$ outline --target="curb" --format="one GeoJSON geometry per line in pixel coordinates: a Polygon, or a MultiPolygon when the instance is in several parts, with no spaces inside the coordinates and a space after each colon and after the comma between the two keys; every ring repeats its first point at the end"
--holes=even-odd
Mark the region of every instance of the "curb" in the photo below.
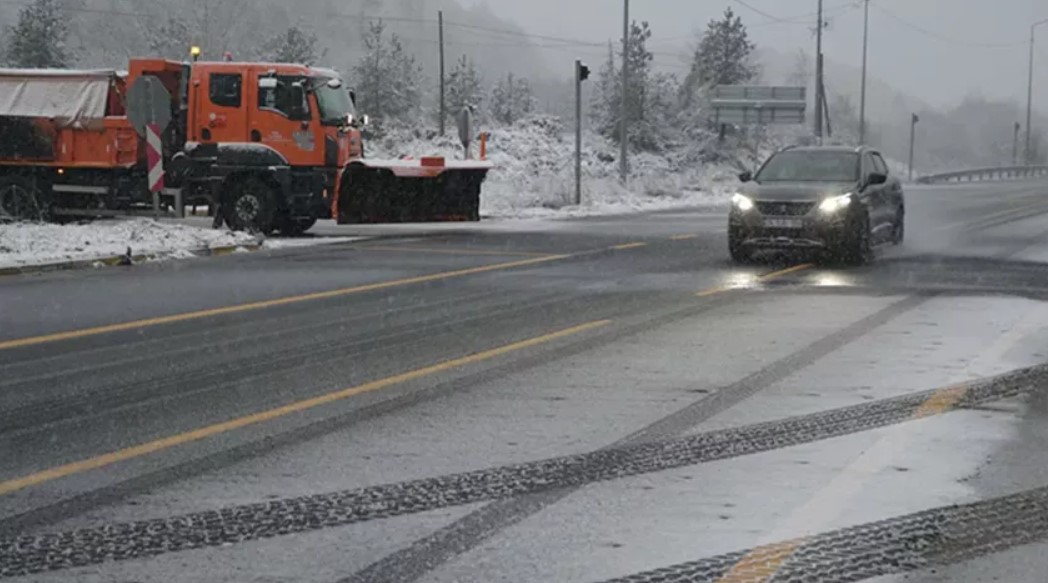
{"type": "MultiPolygon", "coordinates": [[[[118,255],[91,259],[33,265],[0,268],[0,277],[8,276],[92,268],[121,266],[127,259],[127,255],[118,255]]],[[[189,255],[196,257],[217,257],[229,255],[239,251],[254,252],[262,249],[263,243],[227,246],[192,250],[188,250],[189,255]]],[[[170,255],[165,253],[133,255],[131,259],[132,265],[140,263],[164,258],[170,255]]]]}

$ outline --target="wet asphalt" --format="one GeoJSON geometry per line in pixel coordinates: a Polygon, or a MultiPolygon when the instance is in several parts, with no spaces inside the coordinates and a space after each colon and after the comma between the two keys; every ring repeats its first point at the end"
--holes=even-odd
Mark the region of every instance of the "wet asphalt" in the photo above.
{"type": "MultiPolygon", "coordinates": [[[[801,569],[822,547],[777,561],[746,549],[1048,486],[1039,377],[986,403],[955,408],[948,391],[970,381],[1048,362],[1048,184],[1016,183],[910,188],[906,244],[878,250],[874,264],[851,268],[811,263],[804,255],[772,255],[753,265],[735,267],[727,259],[724,209],[711,208],[565,221],[486,221],[476,225],[317,227],[315,237],[361,235],[362,241],[131,267],[3,277],[0,286],[0,575],[54,568],[23,580],[116,581],[596,581],[717,556],[736,568],[681,573],[681,580],[764,580],[801,569]],[[888,422],[816,434],[808,440],[774,438],[768,447],[666,465],[652,465],[650,451],[616,470],[629,448],[916,395],[921,404],[888,422]],[[540,464],[538,485],[514,473],[481,474],[454,487],[445,481],[406,489],[405,482],[600,451],[578,474],[540,464]],[[41,535],[78,529],[119,529],[129,528],[120,541],[89,538],[31,560],[24,550],[44,543],[41,535]],[[389,507],[371,516],[343,493],[386,486],[389,507]],[[195,534],[182,518],[212,511],[221,518],[214,533],[195,534]],[[153,519],[168,520],[151,528],[126,526],[153,519]]],[[[984,580],[979,574],[1009,567],[1007,581],[1038,581],[1046,566],[1035,534],[968,562],[930,563],[946,553],[918,555],[906,580],[984,580]]],[[[891,573],[844,563],[854,580],[891,573]]],[[[884,564],[901,564],[889,548],[884,564]]]]}

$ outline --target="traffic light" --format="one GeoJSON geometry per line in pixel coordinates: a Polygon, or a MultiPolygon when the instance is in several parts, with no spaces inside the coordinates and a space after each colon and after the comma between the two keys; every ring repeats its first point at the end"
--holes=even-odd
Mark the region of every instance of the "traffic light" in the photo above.
{"type": "Polygon", "coordinates": [[[577,76],[579,81],[586,81],[590,76],[590,70],[588,66],[580,62],[579,61],[578,66],[577,76]]]}

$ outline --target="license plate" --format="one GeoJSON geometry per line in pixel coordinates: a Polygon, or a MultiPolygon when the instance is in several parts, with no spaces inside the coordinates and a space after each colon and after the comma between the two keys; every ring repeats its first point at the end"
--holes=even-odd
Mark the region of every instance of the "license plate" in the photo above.
{"type": "Polygon", "coordinates": [[[800,229],[804,226],[803,220],[790,218],[765,218],[764,223],[765,227],[771,228],[800,229]]]}

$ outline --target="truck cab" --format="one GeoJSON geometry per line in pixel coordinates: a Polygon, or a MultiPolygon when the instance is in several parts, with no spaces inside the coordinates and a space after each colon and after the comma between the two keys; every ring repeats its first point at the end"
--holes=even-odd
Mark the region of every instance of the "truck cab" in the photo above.
{"type": "Polygon", "coordinates": [[[363,148],[351,97],[336,71],[290,64],[217,62],[193,64],[186,88],[186,155],[185,178],[200,189],[221,188],[208,194],[218,199],[231,225],[267,229],[267,220],[277,229],[295,231],[308,228],[317,217],[328,217],[344,169],[351,160],[362,158],[363,148]]]}

